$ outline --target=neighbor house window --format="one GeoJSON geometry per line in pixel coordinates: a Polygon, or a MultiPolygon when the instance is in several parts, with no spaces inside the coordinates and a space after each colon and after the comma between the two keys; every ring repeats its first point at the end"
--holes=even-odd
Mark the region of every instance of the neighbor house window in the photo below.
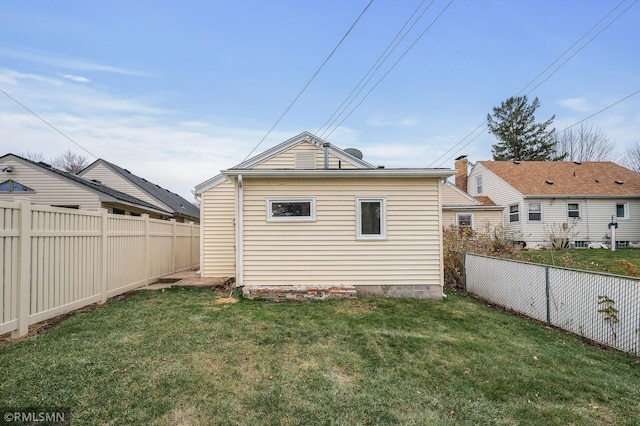
{"type": "Polygon", "coordinates": [[[460,227],[464,227],[473,228],[473,215],[469,213],[457,213],[456,216],[456,221],[458,226],[460,227]]]}
{"type": "Polygon", "coordinates": [[[567,214],[568,218],[573,219],[580,219],[581,215],[580,214],[580,204],[578,203],[568,203],[567,206],[567,214]]]}
{"type": "Polygon", "coordinates": [[[542,222],[542,206],[541,202],[532,202],[528,204],[528,221],[531,222],[542,222]]]}
{"type": "Polygon", "coordinates": [[[628,203],[617,203],[616,206],[616,218],[619,219],[629,219],[629,207],[628,203]]]}
{"type": "Polygon", "coordinates": [[[386,237],[386,225],[385,198],[359,198],[357,201],[357,216],[358,238],[363,239],[381,239],[386,237]]]}
{"type": "Polygon", "coordinates": [[[8,180],[1,183],[0,184],[0,192],[34,192],[33,189],[32,189],[17,182],[12,180],[8,180]]]}
{"type": "Polygon", "coordinates": [[[477,178],[476,176],[476,194],[479,195],[483,193],[483,183],[482,176],[478,176],[477,178]]]}
{"type": "Polygon", "coordinates": [[[294,198],[292,199],[268,199],[267,206],[267,221],[311,221],[315,220],[315,200],[312,198],[294,198]]]}
{"type": "Polygon", "coordinates": [[[121,215],[125,215],[125,210],[117,208],[113,208],[112,210],[113,214],[121,215]]]}
{"type": "Polygon", "coordinates": [[[515,223],[520,221],[519,214],[519,204],[509,205],[509,222],[511,223],[515,223]]]}

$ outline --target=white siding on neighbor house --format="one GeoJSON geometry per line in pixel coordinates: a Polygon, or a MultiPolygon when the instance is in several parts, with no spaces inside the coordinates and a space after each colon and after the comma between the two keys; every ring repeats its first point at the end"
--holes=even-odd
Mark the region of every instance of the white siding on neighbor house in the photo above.
{"type": "Polygon", "coordinates": [[[488,196],[496,205],[504,207],[503,218],[503,223],[516,233],[523,233],[523,213],[526,213],[526,206],[523,205],[523,196],[517,190],[479,163],[473,167],[469,176],[469,182],[474,184],[469,185],[469,192],[471,196],[480,195],[488,196]],[[509,223],[509,206],[514,204],[519,204],[520,221],[516,223],[509,223]],[[476,194],[475,182],[477,176],[482,176],[483,188],[483,194],[476,194]]]}
{"type": "Polygon", "coordinates": [[[236,209],[236,191],[234,181],[227,180],[201,194],[201,210],[202,214],[201,227],[201,275],[207,277],[235,277],[235,228],[234,221],[236,209]]]}
{"type": "Polygon", "coordinates": [[[97,209],[101,207],[99,196],[88,189],[83,188],[81,184],[76,184],[54,174],[46,172],[38,167],[18,161],[8,159],[2,162],[3,166],[13,166],[13,171],[9,173],[0,173],[0,183],[10,179],[34,190],[34,192],[0,192],[0,201],[11,201],[28,200],[34,204],[63,206],[68,205],[79,206],[80,209],[97,209]]]}
{"type": "Polygon", "coordinates": [[[244,177],[244,285],[311,285],[334,284],[357,285],[442,285],[441,258],[441,231],[439,197],[440,179],[431,178],[377,179],[273,179],[248,178],[244,177]],[[357,221],[356,214],[358,197],[382,198],[386,199],[386,239],[357,240],[357,221]],[[315,198],[316,220],[300,222],[267,222],[267,199],[272,198],[297,198],[315,198]]]}
{"type": "MultiPolygon", "coordinates": [[[[324,149],[309,142],[303,142],[253,167],[253,169],[296,169],[296,153],[303,152],[315,152],[315,169],[324,169],[324,149]]],[[[340,165],[342,169],[355,169],[359,167],[347,161],[330,154],[329,157],[329,167],[333,169],[337,169],[340,161],[340,165]]]]}
{"type": "Polygon", "coordinates": [[[105,185],[114,189],[167,210],[172,211],[172,209],[149,195],[133,184],[129,181],[103,164],[99,163],[81,175],[85,178],[99,181],[105,185]]]}
{"type": "Polygon", "coordinates": [[[524,199],[524,205],[523,228],[524,240],[531,244],[543,244],[548,243],[545,227],[549,228],[555,224],[560,227],[563,223],[576,224],[572,231],[576,232],[573,241],[609,242],[607,238],[608,226],[616,212],[616,203],[629,203],[629,219],[616,219],[619,227],[616,231],[616,241],[640,241],[640,200],[636,199],[615,198],[605,199],[583,198],[557,198],[555,199],[524,199]],[[527,209],[529,202],[541,202],[543,223],[530,222],[528,218],[527,209]],[[579,220],[570,219],[567,215],[567,203],[579,203],[581,216],[579,220]]]}

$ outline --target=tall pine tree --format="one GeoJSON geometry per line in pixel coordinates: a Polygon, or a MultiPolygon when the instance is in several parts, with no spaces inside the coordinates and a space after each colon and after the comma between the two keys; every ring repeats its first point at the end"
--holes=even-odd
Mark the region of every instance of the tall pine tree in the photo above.
{"type": "Polygon", "coordinates": [[[556,146],[557,142],[554,135],[555,129],[547,129],[552,123],[555,116],[542,123],[536,123],[534,114],[539,105],[539,101],[536,97],[532,104],[528,104],[527,95],[508,98],[498,107],[493,107],[493,115],[489,114],[487,116],[489,131],[500,141],[492,146],[493,159],[497,161],[510,161],[514,160],[529,161],[556,161],[562,159],[556,156],[556,146]]]}

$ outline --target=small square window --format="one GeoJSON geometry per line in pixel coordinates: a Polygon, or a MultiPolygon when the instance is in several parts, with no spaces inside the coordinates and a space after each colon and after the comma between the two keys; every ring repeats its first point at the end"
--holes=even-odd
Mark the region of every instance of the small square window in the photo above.
{"type": "Polygon", "coordinates": [[[462,213],[457,213],[456,216],[457,225],[460,227],[464,227],[473,228],[473,216],[472,214],[462,213]]]}
{"type": "Polygon", "coordinates": [[[528,204],[528,221],[531,222],[542,222],[542,206],[541,202],[532,202],[528,204]]]}
{"type": "Polygon", "coordinates": [[[509,205],[509,222],[512,223],[516,223],[520,221],[519,216],[519,204],[509,205]]]}
{"type": "Polygon", "coordinates": [[[580,211],[580,204],[578,203],[568,203],[567,206],[567,214],[568,218],[573,219],[580,219],[581,216],[580,211]]]}
{"type": "Polygon", "coordinates": [[[381,198],[359,198],[357,201],[357,219],[358,233],[357,235],[359,239],[384,239],[386,236],[386,212],[385,199],[381,198]]]}
{"type": "Polygon", "coordinates": [[[619,219],[629,219],[629,207],[628,203],[617,203],[616,206],[616,218],[619,219]]]}
{"type": "Polygon", "coordinates": [[[267,199],[267,221],[311,221],[315,220],[315,200],[311,198],[303,198],[299,199],[267,199]]]}

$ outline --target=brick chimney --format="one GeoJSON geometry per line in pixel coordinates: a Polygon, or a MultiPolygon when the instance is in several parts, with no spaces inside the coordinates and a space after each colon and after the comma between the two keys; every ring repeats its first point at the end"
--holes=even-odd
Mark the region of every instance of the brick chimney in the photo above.
{"type": "Polygon", "coordinates": [[[455,176],[455,184],[457,187],[467,193],[468,173],[468,160],[466,155],[463,155],[455,159],[455,169],[457,170],[457,174],[455,176]]]}

